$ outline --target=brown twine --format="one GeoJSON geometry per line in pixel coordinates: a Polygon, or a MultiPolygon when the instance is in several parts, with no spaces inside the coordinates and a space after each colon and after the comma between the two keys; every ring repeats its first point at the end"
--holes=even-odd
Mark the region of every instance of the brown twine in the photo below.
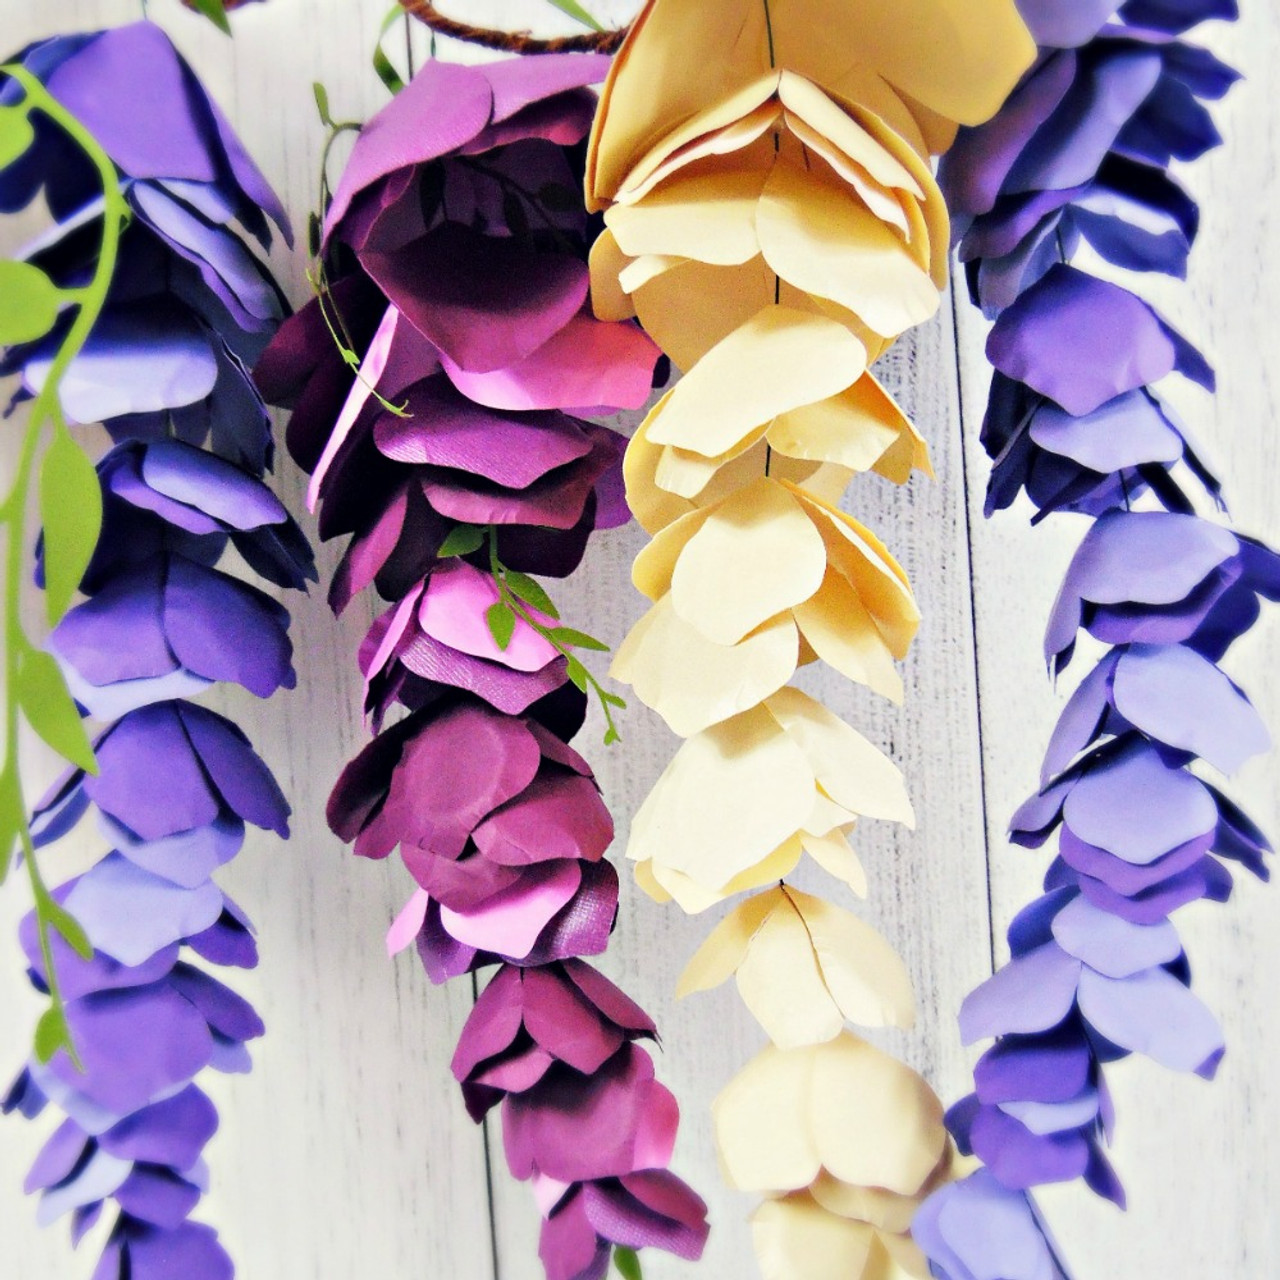
{"type": "Polygon", "coordinates": [[[439,12],[431,0],[398,0],[404,10],[438,34],[489,48],[520,55],[580,52],[613,53],[620,47],[627,33],[627,28],[549,39],[534,38],[529,32],[513,32],[479,27],[449,18],[439,12]]]}

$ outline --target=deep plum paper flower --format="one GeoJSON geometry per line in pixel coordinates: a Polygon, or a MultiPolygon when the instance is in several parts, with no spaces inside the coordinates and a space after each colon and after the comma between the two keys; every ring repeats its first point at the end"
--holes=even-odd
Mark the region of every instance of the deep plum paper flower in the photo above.
{"type": "Polygon", "coordinates": [[[706,1238],[705,1205],[668,1170],[679,1111],[635,1039],[656,1035],[649,1017],[579,957],[603,953],[617,912],[618,874],[604,858],[614,827],[587,763],[567,744],[584,722],[587,690],[594,687],[608,718],[622,700],[604,691],[572,649],[604,647],[562,623],[538,576],[564,577],[578,566],[592,532],[627,522],[620,470],[624,438],[589,418],[643,404],[654,385],[658,351],[635,325],[597,320],[587,301],[587,257],[596,227],[582,207],[583,147],[607,59],[552,56],[466,67],[431,62],[363,129],[325,217],[317,299],[286,324],[254,370],[265,396],[293,409],[287,445],[310,477],[322,537],[351,536],[328,596],[336,612],[371,584],[390,605],[369,630],[358,654],[374,738],[341,775],[328,806],[330,827],[362,856],[386,858],[396,847],[418,886],[387,935],[392,952],[414,944],[433,982],[497,965],[466,1026],[453,1063],[470,1113],[478,1120],[500,1103],[509,1169],[531,1183],[544,1220],[540,1253],[550,1280],[601,1280],[615,1245],[699,1256],[706,1238]],[[383,728],[397,704],[410,714],[383,728]]]}

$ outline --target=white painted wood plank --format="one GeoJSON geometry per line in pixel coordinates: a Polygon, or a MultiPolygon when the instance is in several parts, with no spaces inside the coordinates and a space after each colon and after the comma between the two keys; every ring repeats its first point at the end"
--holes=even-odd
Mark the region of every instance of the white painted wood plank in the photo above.
{"type": "MultiPolygon", "coordinates": [[[[1274,1057],[1280,1045],[1280,1020],[1271,991],[1280,963],[1276,891],[1239,878],[1234,899],[1225,906],[1199,905],[1178,914],[1199,992],[1224,1023],[1229,1052],[1215,1084],[1174,1075],[1142,1060],[1112,1069],[1119,1123],[1114,1156],[1129,1190],[1130,1211],[1123,1215],[1077,1186],[1044,1195],[1044,1202],[1078,1277],[1280,1276],[1280,1233],[1273,1207],[1280,1192],[1280,1157],[1269,1137],[1280,1125],[1280,1095],[1274,1087],[1274,1057]]],[[[1280,336],[1280,222],[1275,207],[1280,111],[1270,85],[1280,47],[1275,7],[1254,0],[1238,27],[1216,26],[1206,42],[1249,77],[1215,113],[1227,146],[1183,172],[1186,182],[1204,202],[1205,223],[1192,260],[1190,283],[1145,279],[1137,287],[1216,362],[1221,387],[1216,399],[1171,382],[1169,390],[1219,466],[1240,529],[1280,540],[1280,513],[1274,504],[1280,457],[1274,428],[1280,396],[1273,360],[1280,336]]],[[[980,350],[985,327],[962,301],[961,326],[976,579],[983,735],[993,854],[992,891],[1003,959],[1003,930],[1014,913],[1037,892],[1047,856],[1008,847],[1003,831],[1014,806],[1034,788],[1038,765],[1058,710],[1085,667],[1070,675],[1056,696],[1045,677],[1038,642],[1064,567],[1088,521],[1059,516],[1032,531],[1025,504],[983,524],[980,492],[990,468],[976,440],[989,372],[980,350]]],[[[1272,726],[1280,724],[1280,613],[1273,609],[1225,663],[1272,726]]],[[[1280,761],[1274,754],[1251,765],[1232,789],[1271,833],[1280,830],[1277,779],[1280,761]]]]}

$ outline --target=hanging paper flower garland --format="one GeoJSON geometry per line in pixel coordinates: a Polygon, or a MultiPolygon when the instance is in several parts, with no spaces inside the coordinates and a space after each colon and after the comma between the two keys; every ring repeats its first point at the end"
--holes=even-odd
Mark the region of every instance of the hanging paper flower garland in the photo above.
{"type": "Polygon", "coordinates": [[[753,1216],[756,1249],[766,1280],[929,1274],[906,1232],[921,1197],[954,1174],[940,1103],[919,1075],[844,1029],[844,1024],[908,1026],[914,1006],[903,964],[883,938],[846,911],[784,883],[804,853],[861,894],[866,880],[846,837],[860,818],[913,821],[901,774],[879,750],[788,681],[815,658],[896,701],[903,693],[894,662],[905,655],[920,617],[904,573],[876,536],[834,505],[853,475],[871,469],[900,484],[928,464],[923,440],[866,368],[902,333],[935,313],[947,272],[948,220],[928,159],[952,141],[955,123],[985,121],[1032,59],[1032,43],[1011,4],[848,4],[754,0],[701,7],[649,0],[619,54],[602,98],[588,162],[588,194],[608,226],[592,253],[594,305],[603,318],[637,317],[685,375],[642,423],[626,455],[627,498],[654,540],[635,562],[635,585],[655,603],[622,646],[613,669],[686,740],[635,817],[628,853],[649,893],[696,913],[742,891],[778,883],[739,906],[720,924],[686,970],[682,991],[708,988],[736,973],[739,990],[773,1042],[725,1088],[714,1106],[720,1161],[730,1185],[769,1197],[753,1216]],[[935,51],[941,27],[981,33],[944,59],[935,51]]]}
{"type": "Polygon", "coordinates": [[[987,514],[1026,492],[1040,513],[1078,512],[1096,520],[1075,556],[1049,622],[1044,652],[1055,675],[1070,663],[1081,629],[1111,647],[1072,694],[1049,744],[1038,793],[1013,816],[1012,837],[1037,848],[1058,831],[1058,848],[1041,896],[1009,928],[1012,961],[966,1000],[959,1019],[966,1043],[995,1039],[975,1068],[975,1091],[948,1114],[952,1134],[988,1166],[963,1185],[945,1188],[922,1208],[913,1231],[941,1277],[1037,1277],[1063,1274],[1024,1191],[1037,1185],[1083,1177],[1091,1189],[1123,1206],[1124,1190],[1102,1151],[1115,1123],[1103,1068],[1132,1052],[1210,1078],[1224,1051],[1218,1022],[1190,990],[1190,967],[1170,914],[1197,899],[1225,900],[1233,886],[1226,859],[1266,878],[1266,838],[1232,801],[1192,770],[1199,759],[1228,774],[1269,745],[1268,733],[1246,697],[1216,664],[1259,615],[1258,598],[1280,599],[1280,559],[1268,548],[1195,513],[1219,500],[1219,487],[1180,422],[1150,385],[1175,370],[1211,389],[1214,378],[1202,356],[1138,296],[1070,264],[1083,241],[1114,267],[1183,276],[1198,222],[1198,208],[1167,170],[1172,160],[1194,160],[1221,141],[1203,102],[1221,97],[1238,77],[1211,54],[1176,38],[1200,20],[1235,16],[1235,3],[1128,2],[1113,20],[1114,4],[1024,0],[1021,7],[1042,47],[1038,64],[991,125],[964,134],[943,165],[973,297],[996,322],[987,349],[996,371],[982,438],[994,461],[987,514]]]}
{"type": "MultiPolygon", "coordinates": [[[[247,372],[284,315],[282,298],[269,273],[231,226],[237,221],[267,248],[270,218],[285,230],[283,210],[189,67],[159,29],[145,22],[103,33],[51,39],[26,49],[19,65],[42,82],[115,171],[130,220],[117,239],[102,236],[117,210],[57,119],[38,117],[28,143],[0,173],[0,208],[18,211],[43,193],[56,224],[22,259],[61,290],[76,290],[106,266],[110,288],[85,342],[65,359],[66,324],[8,350],[1,371],[21,375],[20,401],[54,388],[60,412],[73,423],[103,423],[115,443],[96,467],[103,512],[100,538],[79,587],[86,597],[55,626],[48,645],[77,701],[93,719],[111,722],[95,741],[96,767],[67,774],[36,811],[31,827],[38,848],[71,830],[92,805],[112,850],[87,872],[53,891],[53,899],[78,923],[92,948],[79,953],[59,937],[42,950],[34,916],[21,928],[35,986],[59,980],[70,1043],[50,1058],[41,1042],[4,1106],[34,1117],[51,1103],[67,1116],[39,1155],[27,1181],[45,1224],[69,1213],[77,1243],[112,1200],[118,1210],[95,1280],[221,1280],[234,1270],[213,1229],[189,1221],[209,1180],[201,1154],[219,1118],[195,1079],[202,1070],[248,1071],[246,1043],[264,1030],[250,1005],[192,961],[251,968],[258,957],[248,920],[211,877],[241,849],[247,822],[287,835],[288,805],[267,768],[234,723],[186,699],[220,681],[236,682],[262,697],[294,684],[287,611],[261,590],[214,567],[230,543],[256,574],[278,587],[302,588],[314,572],[306,539],[260,478],[272,454],[269,419],[247,372]]],[[[1,109],[15,109],[12,81],[1,109]]]]}
{"type": "Polygon", "coordinates": [[[371,583],[391,604],[360,648],[374,730],[398,702],[410,714],[379,734],[345,770],[329,802],[330,826],[362,856],[384,858],[397,848],[419,886],[388,937],[393,951],[414,942],[433,982],[497,965],[466,1024],[452,1065],[475,1120],[501,1105],[506,1160],[516,1178],[530,1180],[544,1217],[540,1254],[552,1280],[599,1280],[614,1249],[661,1248],[690,1259],[703,1251],[706,1206],[668,1170],[679,1112],[638,1041],[656,1036],[650,1018],[581,958],[604,951],[617,909],[617,873],[604,856],[614,829],[587,763],[567,744],[582,724],[590,688],[609,717],[622,700],[600,688],[573,649],[604,647],[563,624],[535,574],[561,578],[577,567],[592,532],[627,520],[618,474],[623,439],[583,415],[642,406],[651,389],[658,352],[635,326],[596,321],[587,308],[589,223],[580,196],[583,148],[607,59],[561,56],[468,67],[432,62],[363,129],[327,214],[322,294],[284,328],[255,373],[269,399],[293,406],[288,446],[309,473],[323,537],[352,536],[330,592],[336,611],[371,583]]]}

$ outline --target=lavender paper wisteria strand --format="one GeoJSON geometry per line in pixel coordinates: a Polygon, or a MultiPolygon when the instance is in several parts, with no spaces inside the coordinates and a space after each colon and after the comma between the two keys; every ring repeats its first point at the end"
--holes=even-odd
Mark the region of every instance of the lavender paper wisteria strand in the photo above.
{"type": "MultiPolygon", "coordinates": [[[[54,630],[48,643],[85,713],[108,726],[96,738],[97,776],[71,772],[40,803],[32,824],[38,847],[54,842],[92,809],[111,851],[54,895],[82,923],[96,954],[86,962],[58,940],[54,956],[83,1073],[62,1052],[45,1066],[32,1059],[11,1089],[4,1107],[34,1117],[50,1104],[66,1117],[40,1153],[26,1183],[46,1224],[69,1213],[76,1243],[112,1203],[117,1213],[94,1280],[225,1280],[234,1270],[213,1229],[189,1220],[209,1182],[201,1154],[219,1122],[213,1105],[195,1082],[202,1070],[248,1071],[247,1043],[264,1030],[252,1007],[197,964],[252,968],[258,955],[249,921],[212,878],[242,847],[248,823],[287,835],[288,805],[266,766],[233,722],[186,699],[224,680],[264,697],[295,684],[286,610],[264,591],[215,567],[229,545],[269,585],[301,589],[315,575],[306,539],[261,479],[273,455],[269,419],[247,372],[284,317],[283,297],[234,224],[268,247],[271,220],[286,228],[279,203],[192,72],[161,31],[145,22],[107,32],[52,39],[27,48],[19,58],[94,135],[116,164],[131,211],[106,308],[60,387],[64,411],[74,423],[103,423],[114,443],[97,466],[105,506],[102,533],[81,589],[86,597],[54,630]]],[[[0,210],[16,212],[44,193],[55,225],[26,255],[65,288],[91,274],[101,211],[89,173],[54,131],[44,129],[24,156],[0,173],[0,210]]],[[[58,340],[53,336],[6,353],[2,369],[20,376],[19,401],[39,390],[58,340]]],[[[34,984],[45,980],[31,917],[21,930],[34,984]]]]}
{"type": "Polygon", "coordinates": [[[1110,647],[1074,691],[1049,742],[1038,792],[1011,822],[1014,842],[1037,849],[1058,833],[1044,894],[1018,915],[1008,932],[1012,961],[966,999],[959,1019],[966,1044],[994,1038],[975,1069],[975,1091],[948,1114],[953,1133],[987,1168],[927,1201],[912,1230],[945,1280],[1041,1280],[1066,1273],[1027,1193],[1037,1185],[1082,1178],[1093,1191],[1124,1206],[1124,1188],[1104,1154],[1115,1120],[1104,1074],[1107,1064],[1137,1052],[1173,1069],[1212,1077],[1225,1048],[1216,1019],[1190,990],[1190,966],[1170,915],[1185,903],[1230,896],[1229,860],[1266,879],[1267,839],[1237,805],[1200,775],[1199,761],[1226,775],[1269,746],[1268,733],[1246,696],[1216,664],[1259,616],[1259,599],[1280,599],[1280,556],[1212,518],[1221,491],[1187,431],[1151,385],[1175,371],[1212,390],[1213,373],[1200,353],[1135,293],[1072,264],[1083,244],[1116,269],[1183,276],[1198,226],[1198,208],[1168,169],[1196,159],[1221,141],[1205,103],[1224,96],[1237,73],[1180,36],[1202,20],[1236,17],[1235,0],[1130,0],[1118,10],[1104,0],[1022,0],[1021,8],[1042,48],[1037,64],[993,123],[963,135],[942,168],[973,298],[995,322],[987,348],[995,373],[982,439],[994,462],[987,515],[1027,493],[1041,518],[1060,511],[1092,518],[1049,619],[1044,653],[1055,676],[1071,662],[1081,630],[1110,647]]]}
{"type": "MultiPolygon", "coordinates": [[[[414,944],[433,983],[496,967],[465,1025],[452,1065],[474,1120],[500,1107],[506,1163],[515,1178],[529,1181],[543,1219],[539,1252],[550,1280],[602,1280],[614,1250],[653,1247],[693,1260],[706,1242],[705,1205],[669,1168],[680,1112],[639,1041],[657,1038],[650,1017],[582,958],[605,951],[617,909],[618,875],[605,856],[614,828],[589,766],[569,744],[582,725],[592,676],[571,650],[590,640],[564,627],[535,575],[563,578],[578,566],[592,533],[630,518],[621,494],[622,437],[588,418],[646,401],[659,353],[635,326],[595,320],[587,301],[588,221],[581,194],[585,141],[606,59],[552,56],[467,67],[432,61],[362,130],[325,221],[329,289],[286,325],[255,371],[270,400],[293,407],[287,443],[311,479],[322,537],[352,535],[329,594],[336,611],[371,584],[389,604],[359,651],[374,738],[342,773],[328,805],[330,827],[361,856],[384,859],[397,848],[417,887],[388,938],[393,951],[414,944]],[[334,343],[339,335],[359,359],[358,377],[334,343]],[[410,714],[383,729],[397,703],[410,714]]],[[[621,700],[596,686],[607,716],[621,700]]]]}

